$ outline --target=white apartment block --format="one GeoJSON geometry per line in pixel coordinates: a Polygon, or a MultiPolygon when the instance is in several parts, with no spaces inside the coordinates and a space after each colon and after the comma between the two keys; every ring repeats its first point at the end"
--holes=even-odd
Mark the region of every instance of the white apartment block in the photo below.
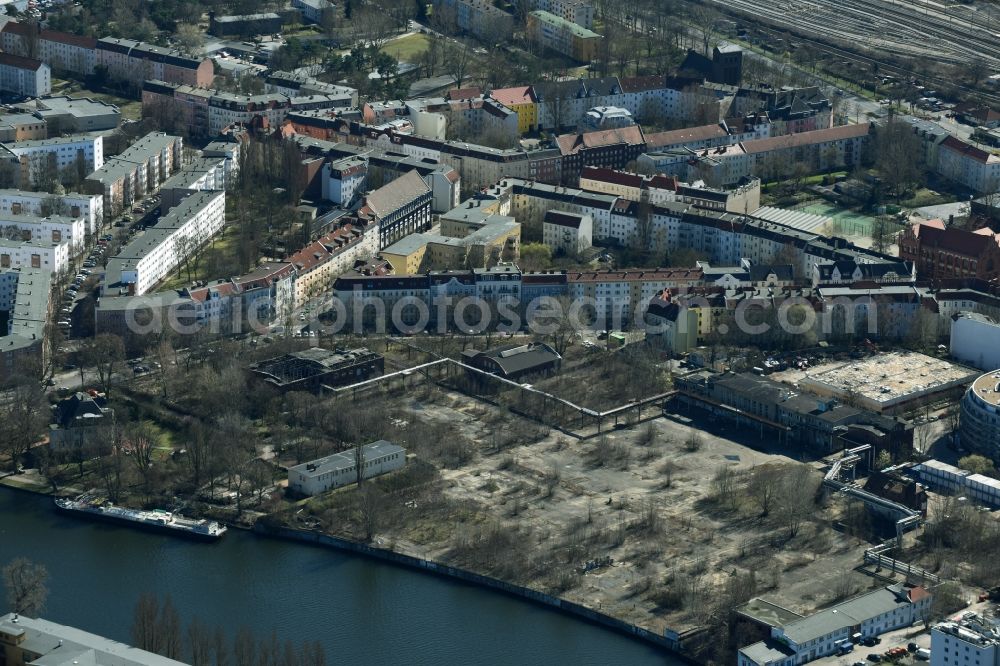
{"type": "Polygon", "coordinates": [[[9,157],[17,160],[21,167],[21,183],[37,183],[46,171],[54,167],[57,173],[78,164],[78,160],[82,159],[84,172],[89,173],[104,166],[103,137],[99,135],[95,136],[74,135],[63,137],[7,143],[0,145],[0,152],[9,157]]]}
{"type": "Polygon", "coordinates": [[[90,191],[103,193],[103,209],[106,217],[113,217],[148,194],[158,191],[162,183],[181,167],[183,142],[181,138],[160,132],[152,132],[137,141],[125,151],[91,173],[85,181],[90,191]]]}
{"type": "Polygon", "coordinates": [[[984,616],[969,612],[964,614],[959,621],[943,622],[933,627],[931,633],[930,666],[1000,666],[1000,629],[995,618],[984,616]]]}
{"type": "Polygon", "coordinates": [[[29,97],[37,97],[51,93],[51,71],[49,66],[38,60],[7,53],[0,53],[0,90],[7,91],[29,97]]]}
{"type": "Polygon", "coordinates": [[[594,13],[594,6],[585,0],[535,0],[534,9],[546,11],[589,29],[593,29],[594,13]]]}
{"type": "Polygon", "coordinates": [[[543,243],[551,248],[556,253],[573,256],[591,247],[593,235],[593,220],[590,215],[566,212],[557,210],[550,210],[546,215],[543,222],[543,243]]]}
{"type": "Polygon", "coordinates": [[[938,145],[936,170],[939,175],[982,194],[990,194],[1000,191],[1000,156],[981,149],[951,135],[938,145]]]}
{"type": "Polygon", "coordinates": [[[9,20],[0,31],[0,45],[5,52],[39,59],[55,70],[63,70],[82,75],[90,75],[94,73],[96,39],[78,35],[44,29],[37,30],[37,35],[32,35],[32,28],[27,24],[9,20]]]}
{"type": "Polygon", "coordinates": [[[159,220],[155,225],[136,237],[108,263],[105,278],[105,295],[141,295],[146,293],[178,267],[184,258],[184,253],[198,248],[223,228],[225,221],[225,193],[221,191],[202,191],[188,196],[159,220]]]}
{"type": "Polygon", "coordinates": [[[50,242],[54,244],[69,242],[71,255],[76,255],[84,249],[87,232],[87,221],[81,217],[75,218],[55,215],[44,217],[38,217],[19,215],[0,215],[0,227],[3,231],[3,235],[9,238],[19,234],[22,240],[32,240],[40,242],[50,242]]]}
{"type": "Polygon", "coordinates": [[[50,241],[34,240],[10,240],[0,237],[0,269],[21,268],[32,268],[45,270],[54,274],[68,270],[70,257],[70,246],[69,242],[54,243],[50,241]]]}
{"type": "Polygon", "coordinates": [[[42,217],[52,215],[66,216],[73,218],[85,218],[88,233],[95,233],[103,216],[103,199],[101,195],[93,194],[67,193],[61,195],[12,189],[0,189],[0,217],[12,215],[18,216],[27,215],[42,217]]]}

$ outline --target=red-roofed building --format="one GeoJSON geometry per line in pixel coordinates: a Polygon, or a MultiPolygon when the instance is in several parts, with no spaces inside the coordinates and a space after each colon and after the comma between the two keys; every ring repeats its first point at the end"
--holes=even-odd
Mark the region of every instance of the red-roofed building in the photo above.
{"type": "Polygon", "coordinates": [[[0,32],[0,44],[4,52],[40,60],[57,72],[64,71],[86,76],[94,73],[95,59],[96,39],[73,34],[39,28],[31,24],[8,21],[0,32]]]}
{"type": "Polygon", "coordinates": [[[293,300],[293,307],[300,307],[307,299],[320,293],[329,287],[337,276],[352,269],[356,261],[368,259],[378,253],[378,228],[347,224],[315,240],[288,258],[296,272],[293,300]]]}
{"type": "Polygon", "coordinates": [[[745,141],[742,145],[758,170],[766,166],[766,161],[787,166],[798,163],[805,163],[813,172],[834,167],[854,166],[860,163],[864,147],[870,135],[870,124],[860,123],[754,140],[745,141]]]}
{"type": "Polygon", "coordinates": [[[639,126],[626,127],[579,134],[568,134],[557,137],[557,144],[563,159],[562,167],[563,183],[576,184],[585,166],[596,166],[614,169],[621,169],[631,161],[635,159],[646,150],[646,140],[639,126]]]}
{"type": "Polygon", "coordinates": [[[918,279],[976,278],[988,281],[1000,277],[1000,237],[986,228],[984,234],[951,227],[946,228],[940,221],[936,222],[915,224],[901,234],[898,245],[901,260],[914,262],[918,279]]]}
{"type": "Polygon", "coordinates": [[[0,54],[0,89],[29,97],[38,97],[51,93],[51,72],[50,67],[39,60],[4,52],[0,54]]]}
{"type": "Polygon", "coordinates": [[[987,194],[1000,191],[1000,156],[987,151],[952,136],[948,136],[940,144],[937,151],[936,171],[940,175],[979,193],[987,194]]]}

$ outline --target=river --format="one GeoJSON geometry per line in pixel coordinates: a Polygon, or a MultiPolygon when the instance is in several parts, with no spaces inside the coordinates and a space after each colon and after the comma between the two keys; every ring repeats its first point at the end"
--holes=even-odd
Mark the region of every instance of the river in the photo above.
{"type": "Polygon", "coordinates": [[[128,641],[134,604],[141,592],[170,595],[185,625],[193,616],[222,627],[231,635],[242,625],[263,637],[275,633],[296,643],[319,640],[330,664],[382,665],[393,664],[506,664],[521,666],[537,664],[610,665],[681,664],[654,647],[587,622],[497,592],[384,563],[323,548],[263,538],[233,529],[217,544],[202,544],[115,526],[87,522],[53,512],[50,498],[0,488],[0,564],[22,555],[47,566],[49,595],[43,617],[122,641],[128,641]]]}

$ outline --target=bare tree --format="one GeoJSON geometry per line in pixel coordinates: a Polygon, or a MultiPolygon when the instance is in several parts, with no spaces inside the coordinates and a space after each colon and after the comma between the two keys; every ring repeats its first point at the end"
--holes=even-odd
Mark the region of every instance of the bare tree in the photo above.
{"type": "Polygon", "coordinates": [[[110,398],[113,376],[122,370],[125,358],[125,350],[122,338],[116,335],[108,334],[100,334],[88,340],[80,348],[81,367],[93,367],[98,375],[98,381],[105,394],[110,398]]]}
{"type": "Polygon", "coordinates": [[[443,58],[443,62],[446,73],[452,78],[455,83],[456,87],[461,87],[463,82],[469,73],[473,60],[473,51],[468,45],[462,42],[456,43],[450,41],[446,43],[443,58]]]}
{"type": "Polygon", "coordinates": [[[45,421],[46,409],[45,395],[37,380],[29,376],[18,376],[7,386],[6,394],[0,401],[0,445],[10,458],[12,469],[16,474],[20,470],[19,463],[21,456],[28,452],[33,443],[38,440],[45,421]]]}
{"type": "Polygon", "coordinates": [[[137,648],[155,653],[159,653],[162,643],[158,622],[159,612],[159,601],[153,593],[144,592],[139,596],[133,611],[133,621],[131,629],[132,644],[137,648]]]}
{"type": "Polygon", "coordinates": [[[36,618],[44,607],[48,592],[46,585],[48,574],[47,569],[42,565],[23,557],[17,557],[3,568],[2,573],[8,608],[11,612],[22,614],[36,618]]]}
{"type": "Polygon", "coordinates": [[[151,490],[150,484],[153,464],[153,454],[159,443],[159,434],[153,425],[147,422],[134,422],[126,426],[123,433],[123,446],[130,454],[136,469],[143,481],[143,489],[148,500],[151,490]]]}
{"type": "Polygon", "coordinates": [[[782,477],[781,470],[773,465],[762,465],[752,469],[749,476],[747,487],[747,491],[750,498],[759,508],[761,516],[767,516],[773,507],[781,487],[782,477]]]}

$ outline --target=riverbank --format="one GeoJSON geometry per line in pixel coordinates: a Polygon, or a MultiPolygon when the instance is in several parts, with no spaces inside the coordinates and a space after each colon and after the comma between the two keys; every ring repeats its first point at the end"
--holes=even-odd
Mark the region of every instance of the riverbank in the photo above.
{"type": "Polygon", "coordinates": [[[265,537],[309,543],[369,557],[440,576],[447,577],[484,587],[536,603],[613,630],[670,652],[671,656],[692,665],[699,663],[682,651],[681,637],[672,631],[670,635],[658,635],[635,625],[576,603],[529,588],[459,568],[394,551],[340,538],[319,532],[272,526],[261,520],[255,525],[254,532],[265,537]]]}
{"type": "MultiPolygon", "coordinates": [[[[246,530],[262,537],[314,544],[344,552],[356,554],[416,570],[465,582],[526,600],[612,630],[669,652],[671,656],[690,664],[698,663],[683,652],[680,636],[674,632],[660,635],[609,615],[570,601],[533,589],[445,564],[395,551],[337,537],[320,532],[281,527],[272,527],[265,521],[258,521],[250,531],[243,524],[228,524],[230,528],[246,530]]],[[[50,485],[32,481],[29,475],[11,475],[0,477],[0,485],[16,491],[49,497],[54,495],[50,485]]],[[[139,529],[132,526],[122,525],[126,529],[139,529]]]]}
{"type": "Polygon", "coordinates": [[[373,558],[288,539],[276,539],[237,530],[210,546],[107,524],[76,520],[54,511],[48,496],[0,489],[0,563],[24,556],[47,567],[49,595],[43,617],[128,643],[135,604],[142,593],[171,599],[183,624],[221,625],[230,663],[241,627],[261,642],[273,634],[298,646],[320,640],[328,662],[372,666],[399,664],[422,666],[459,663],[488,663],[495,666],[522,666],[533,663],[571,663],[577,666],[624,664],[631,666],[669,666],[682,663],[660,648],[527,600],[373,558]]]}

